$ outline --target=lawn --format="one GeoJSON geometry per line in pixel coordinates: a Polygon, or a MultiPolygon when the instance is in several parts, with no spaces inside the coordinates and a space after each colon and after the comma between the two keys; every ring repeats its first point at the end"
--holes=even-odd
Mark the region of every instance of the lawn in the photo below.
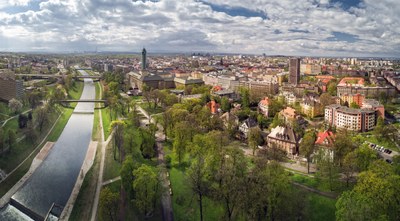
{"type": "Polygon", "coordinates": [[[110,134],[111,130],[110,131],[110,127],[112,120],[110,114],[110,110],[107,106],[107,108],[102,109],[101,113],[102,113],[103,128],[104,132],[104,139],[107,140],[107,139],[110,134]]]}
{"type": "Polygon", "coordinates": [[[293,182],[299,183],[312,188],[325,192],[331,193],[335,193],[339,194],[346,190],[348,190],[352,188],[352,184],[350,183],[349,187],[346,187],[346,186],[345,182],[340,182],[334,190],[335,191],[330,191],[329,185],[327,183],[319,181],[314,177],[311,177],[306,175],[302,175],[298,173],[294,173],[290,172],[290,177],[293,182]]]}
{"type": "MultiPolygon", "coordinates": [[[[195,220],[200,220],[199,205],[196,197],[189,188],[187,184],[187,181],[184,167],[174,167],[169,170],[170,176],[171,185],[173,194],[172,197],[173,210],[174,214],[174,219],[178,221],[195,220]]],[[[204,198],[203,205],[203,212],[204,220],[220,220],[224,214],[224,210],[221,204],[215,202],[207,198],[204,198]]]]}
{"type": "MultiPolygon", "coordinates": [[[[113,149],[113,143],[112,140],[106,148],[105,159],[104,171],[103,176],[103,181],[109,180],[119,176],[120,174],[121,165],[118,160],[114,160],[113,149]]],[[[117,153],[118,155],[118,150],[117,153]]]]}
{"type": "Polygon", "coordinates": [[[335,219],[335,213],[336,209],[335,206],[336,200],[331,199],[323,196],[318,195],[314,193],[308,193],[307,195],[307,199],[309,207],[308,216],[310,221],[318,221],[322,220],[327,221],[334,221],[335,219]]]}
{"type": "MultiPolygon", "coordinates": [[[[71,99],[76,100],[80,99],[82,92],[83,92],[84,82],[79,81],[75,81],[75,82],[71,88],[68,92],[68,98],[71,99]]],[[[70,106],[72,107],[74,107],[78,104],[76,103],[71,103],[70,106]]]]}

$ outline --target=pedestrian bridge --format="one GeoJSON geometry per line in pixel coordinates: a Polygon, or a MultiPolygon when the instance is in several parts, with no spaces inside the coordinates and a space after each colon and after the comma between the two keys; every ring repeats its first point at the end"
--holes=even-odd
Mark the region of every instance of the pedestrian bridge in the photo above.
{"type": "Polygon", "coordinates": [[[96,103],[107,103],[107,101],[106,100],[92,99],[81,99],[79,100],[60,100],[59,102],[71,103],[74,102],[82,102],[91,103],[89,102],[96,103]]]}
{"type": "MultiPolygon", "coordinates": [[[[57,78],[62,78],[65,76],[63,75],[59,75],[41,74],[15,74],[15,76],[25,77],[29,77],[39,79],[57,78]]],[[[83,76],[79,75],[81,76],[75,76],[72,78],[78,79],[82,79],[86,78],[93,79],[101,79],[101,76],[97,75],[89,75],[83,76]]]]}

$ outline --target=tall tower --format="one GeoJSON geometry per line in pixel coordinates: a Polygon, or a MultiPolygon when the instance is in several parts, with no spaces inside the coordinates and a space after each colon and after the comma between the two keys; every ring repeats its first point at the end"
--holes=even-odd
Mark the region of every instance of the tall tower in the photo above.
{"type": "Polygon", "coordinates": [[[299,83],[300,79],[300,58],[291,58],[289,61],[289,83],[295,85],[297,85],[299,83]]]}
{"type": "Polygon", "coordinates": [[[146,55],[147,53],[145,48],[143,48],[142,53],[142,70],[146,70],[147,65],[146,61],[147,63],[146,59],[146,55]]]}

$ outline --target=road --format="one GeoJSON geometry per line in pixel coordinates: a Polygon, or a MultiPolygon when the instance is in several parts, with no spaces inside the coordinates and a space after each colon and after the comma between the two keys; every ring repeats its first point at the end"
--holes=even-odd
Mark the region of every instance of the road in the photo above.
{"type": "MultiPolygon", "coordinates": [[[[158,130],[156,133],[156,142],[158,153],[158,164],[161,166],[160,179],[165,190],[169,190],[167,171],[166,166],[164,160],[164,156],[163,143],[165,140],[165,135],[163,132],[161,124],[157,124],[158,130]]],[[[168,191],[166,191],[162,193],[161,200],[163,212],[163,220],[166,221],[173,221],[173,212],[172,205],[171,196],[168,191]]],[[[154,121],[145,110],[141,107],[137,105],[137,110],[138,110],[148,119],[149,123],[154,123],[154,121]]]]}

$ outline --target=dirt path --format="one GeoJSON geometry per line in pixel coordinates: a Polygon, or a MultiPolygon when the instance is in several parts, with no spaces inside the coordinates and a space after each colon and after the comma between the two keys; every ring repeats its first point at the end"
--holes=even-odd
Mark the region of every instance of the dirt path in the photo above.
{"type": "Polygon", "coordinates": [[[293,184],[294,185],[311,192],[315,193],[319,195],[333,199],[335,199],[336,200],[338,196],[337,194],[328,192],[324,192],[317,189],[306,186],[302,184],[296,182],[292,182],[293,184]]]}

